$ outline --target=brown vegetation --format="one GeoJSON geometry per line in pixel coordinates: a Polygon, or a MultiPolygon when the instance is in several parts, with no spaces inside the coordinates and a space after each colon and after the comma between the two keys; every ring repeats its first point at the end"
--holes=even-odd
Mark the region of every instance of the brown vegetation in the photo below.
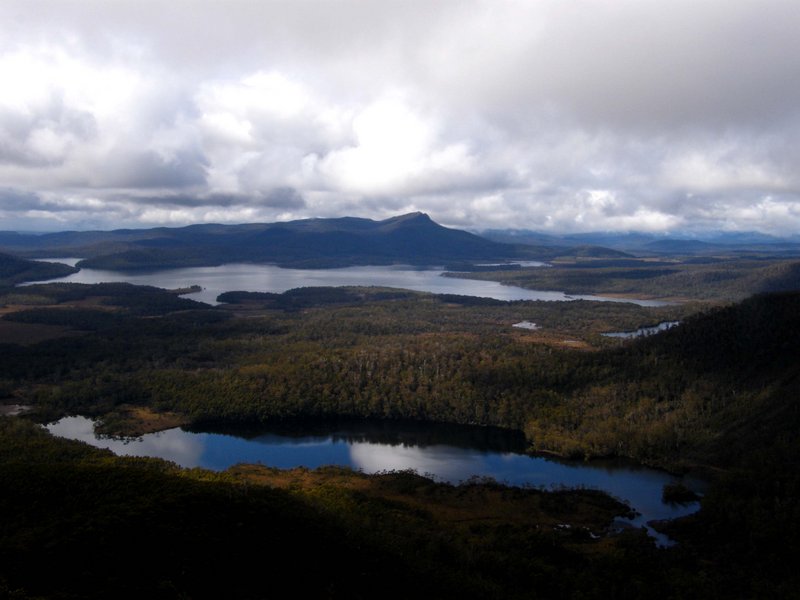
{"type": "Polygon", "coordinates": [[[101,422],[95,426],[96,433],[118,437],[136,437],[146,434],[173,428],[189,424],[190,420],[186,416],[171,412],[158,412],[149,407],[143,406],[121,405],[103,416],[101,422]]]}

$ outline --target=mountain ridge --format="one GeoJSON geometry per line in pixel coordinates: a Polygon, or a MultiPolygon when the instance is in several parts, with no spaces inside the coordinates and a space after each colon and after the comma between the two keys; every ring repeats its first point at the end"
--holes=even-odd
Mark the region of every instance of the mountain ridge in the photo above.
{"type": "Polygon", "coordinates": [[[698,233],[678,232],[654,233],[634,231],[618,232],[593,232],[565,234],[544,233],[536,230],[520,229],[487,229],[478,231],[479,235],[496,242],[528,244],[545,247],[586,245],[599,246],[644,256],[649,255],[698,255],[718,253],[757,253],[783,255],[800,255],[800,238],[796,235],[781,237],[755,232],[708,232],[698,233]]]}
{"type": "Polygon", "coordinates": [[[66,232],[36,235],[0,232],[0,249],[28,256],[79,256],[84,259],[77,266],[118,270],[154,269],[188,266],[210,266],[233,262],[275,263],[282,266],[326,268],[340,266],[401,263],[419,265],[443,264],[452,261],[501,260],[532,258],[533,250],[524,246],[494,242],[468,232],[444,227],[435,222],[425,213],[415,212],[378,221],[355,217],[301,219],[297,221],[227,225],[221,224],[199,224],[179,228],[125,229],[108,231],[66,232]]]}

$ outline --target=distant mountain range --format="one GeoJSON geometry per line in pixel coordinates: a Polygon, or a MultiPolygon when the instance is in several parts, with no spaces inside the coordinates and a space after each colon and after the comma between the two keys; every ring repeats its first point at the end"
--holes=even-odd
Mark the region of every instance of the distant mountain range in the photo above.
{"type": "Polygon", "coordinates": [[[0,232],[0,251],[26,258],[80,257],[79,267],[115,270],[119,271],[218,265],[237,262],[267,263],[296,268],[329,268],[356,265],[406,264],[415,265],[442,265],[451,270],[496,269],[509,262],[530,260],[549,261],[561,258],[584,260],[591,259],[593,264],[599,259],[615,260],[665,255],[702,256],[737,253],[792,257],[800,256],[800,238],[781,239],[754,233],[716,234],[703,238],[674,238],[643,233],[594,233],[557,236],[524,230],[488,230],[479,235],[438,225],[427,214],[416,212],[379,221],[355,217],[306,219],[286,222],[231,225],[203,224],[178,228],[124,229],[109,231],[71,231],[41,234],[0,232]],[[499,263],[495,268],[486,264],[499,263]]]}
{"type": "Polygon", "coordinates": [[[791,257],[800,256],[800,235],[783,238],[755,232],[710,232],[703,234],[655,234],[640,232],[602,232],[556,235],[529,230],[513,229],[493,229],[479,232],[481,236],[500,243],[521,244],[529,244],[544,247],[556,246],[563,247],[587,245],[612,249],[641,256],[654,255],[693,255],[729,253],[761,253],[791,257]]]}
{"type": "Polygon", "coordinates": [[[611,258],[625,255],[618,251],[582,245],[576,247],[558,246],[534,246],[494,241],[465,231],[446,228],[436,223],[423,213],[412,213],[379,221],[349,217],[329,219],[307,219],[280,223],[231,225],[205,224],[180,228],[126,229],[111,231],[73,231],[35,235],[0,231],[0,249],[28,257],[81,257],[78,267],[118,270],[150,269],[217,265],[235,262],[271,263],[294,268],[327,268],[354,265],[406,264],[467,266],[473,262],[527,260],[549,260],[562,255],[611,258]]]}

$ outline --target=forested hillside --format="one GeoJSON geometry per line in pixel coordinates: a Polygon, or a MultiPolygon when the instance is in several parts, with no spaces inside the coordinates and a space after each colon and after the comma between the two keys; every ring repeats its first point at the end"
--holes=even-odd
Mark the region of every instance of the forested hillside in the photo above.
{"type": "MultiPolygon", "coordinates": [[[[523,431],[532,449],[576,457],[625,456],[672,469],[700,469],[714,478],[698,516],[666,526],[680,543],[676,550],[659,551],[635,536],[592,542],[575,553],[534,524],[453,530],[441,520],[452,508],[434,508],[429,498],[463,493],[415,480],[404,497],[392,496],[371,478],[355,481],[347,474],[285,475],[245,470],[221,476],[184,472],[156,462],[101,458],[75,444],[72,451],[22,425],[7,425],[4,480],[6,514],[26,515],[4,528],[2,547],[6,561],[51,559],[63,550],[68,556],[96,535],[63,533],[54,520],[33,531],[26,525],[42,518],[22,480],[59,498],[65,481],[81,481],[82,497],[95,498],[102,480],[131,491],[105,497],[101,504],[110,516],[124,509],[158,529],[173,509],[202,522],[212,512],[268,537],[276,524],[259,516],[271,502],[283,503],[286,522],[303,521],[294,540],[321,539],[318,550],[353,557],[365,552],[377,562],[366,570],[382,578],[389,564],[432,587],[432,595],[524,596],[537,585],[549,595],[640,597],[658,590],[675,597],[774,597],[792,590],[798,579],[786,562],[798,549],[799,437],[800,293],[769,294],[721,308],[674,305],[654,308],[612,303],[503,302],[374,288],[308,288],[280,294],[226,294],[226,304],[211,308],[160,289],[117,284],[93,286],[49,284],[8,291],[0,300],[8,307],[0,327],[13,327],[20,339],[5,339],[0,367],[0,398],[35,408],[28,418],[49,419],[70,413],[94,416],[106,433],[137,433],[169,423],[246,424],[314,417],[400,418],[502,426],[523,431]],[[681,325],[650,338],[622,342],[599,335],[605,331],[629,330],[667,320],[682,320],[681,325]],[[267,489],[248,497],[242,483],[293,488],[303,499],[302,507],[267,489]],[[434,530],[438,539],[415,560],[394,560],[434,530]],[[511,327],[524,319],[538,324],[536,331],[511,327]],[[350,533],[340,542],[333,523],[343,524],[350,533]],[[304,521],[308,503],[322,519],[304,521]],[[166,416],[133,423],[131,414],[166,416]],[[28,334],[39,331],[47,340],[30,344],[28,334]],[[40,461],[28,445],[48,449],[40,461]],[[165,490],[156,501],[145,489],[165,490]],[[63,453],[57,468],[46,458],[63,453]],[[573,574],[568,584],[557,573],[573,574]],[[220,499],[241,498],[229,506],[220,499]]],[[[166,554],[231,543],[231,528],[217,529],[201,540],[177,522],[166,554]]],[[[155,569],[154,580],[186,591],[203,579],[201,567],[189,566],[185,580],[155,569]]],[[[102,519],[91,524],[110,548],[129,533],[124,524],[102,519]]],[[[67,503],[58,522],[84,519],[82,504],[67,503]]],[[[335,565],[325,576],[337,590],[353,590],[335,565]]],[[[7,587],[19,584],[32,593],[47,593],[10,574],[7,587]]],[[[247,577],[232,596],[247,597],[253,585],[247,577]]],[[[120,584],[110,566],[112,580],[101,579],[97,589],[120,584]]],[[[375,592],[375,578],[365,588],[375,592]]]]}
{"type": "Polygon", "coordinates": [[[60,263],[56,263],[33,261],[19,258],[8,254],[0,253],[0,289],[5,286],[10,286],[24,282],[58,278],[66,276],[77,271],[77,269],[60,263]]]}
{"type": "Polygon", "coordinates": [[[57,304],[18,310],[3,317],[9,323],[69,328],[93,334],[58,338],[47,344],[6,347],[0,377],[22,397],[51,416],[73,411],[102,416],[129,402],[178,413],[195,422],[262,422],[270,419],[339,416],[414,419],[501,426],[525,431],[534,448],[572,456],[624,455],[661,465],[724,464],[746,449],[761,429],[733,434],[739,423],[770,421],[763,426],[791,429],[794,405],[788,400],[797,384],[800,294],[757,296],[741,304],[691,316],[680,326],[646,340],[623,344],[598,335],[604,329],[634,329],[651,319],[670,320],[690,309],[686,305],[654,309],[605,303],[477,302],[473,299],[368,288],[309,288],[280,294],[226,294],[221,298],[238,301],[214,309],[160,290],[119,284],[73,286],[50,284],[25,289],[57,304]],[[510,327],[525,318],[541,324],[541,331],[527,332],[510,327]]]}

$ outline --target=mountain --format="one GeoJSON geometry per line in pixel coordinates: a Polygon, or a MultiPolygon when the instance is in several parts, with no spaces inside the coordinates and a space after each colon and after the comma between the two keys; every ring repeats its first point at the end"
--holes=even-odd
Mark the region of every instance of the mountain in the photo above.
{"type": "Polygon", "coordinates": [[[662,238],[651,234],[634,232],[612,233],[601,232],[559,235],[555,234],[547,234],[531,230],[513,229],[490,229],[478,232],[481,236],[497,242],[525,244],[534,246],[555,247],[594,246],[621,251],[626,251],[641,248],[644,244],[662,238]]]}
{"type": "Polygon", "coordinates": [[[379,221],[350,217],[331,219],[307,219],[280,223],[231,225],[207,224],[179,228],[129,229],[112,231],[66,232],[37,235],[2,232],[0,236],[0,247],[30,256],[78,256],[86,258],[78,266],[119,270],[145,269],[213,265],[235,262],[269,262],[284,266],[318,268],[354,265],[404,263],[421,265],[440,264],[452,261],[475,261],[521,259],[535,259],[539,256],[528,247],[494,242],[467,232],[446,228],[434,222],[425,213],[411,213],[379,221]]]}
{"type": "Polygon", "coordinates": [[[603,246],[582,244],[577,246],[564,248],[560,246],[561,250],[560,256],[570,256],[578,258],[609,258],[618,259],[633,258],[630,254],[617,250],[609,248],[603,246]]]}
{"type": "Polygon", "coordinates": [[[509,229],[489,229],[478,232],[481,236],[496,242],[518,244],[525,244],[535,246],[559,246],[564,244],[563,238],[556,236],[537,232],[529,230],[509,229]]]}
{"type": "Polygon", "coordinates": [[[782,238],[756,232],[720,232],[686,233],[676,232],[657,234],[642,232],[593,232],[559,235],[543,233],[529,230],[511,229],[504,230],[492,229],[479,232],[482,237],[501,243],[512,243],[554,248],[558,247],[593,246],[646,256],[659,255],[695,255],[752,253],[791,257],[800,256],[800,239],[797,235],[782,238]]]}

